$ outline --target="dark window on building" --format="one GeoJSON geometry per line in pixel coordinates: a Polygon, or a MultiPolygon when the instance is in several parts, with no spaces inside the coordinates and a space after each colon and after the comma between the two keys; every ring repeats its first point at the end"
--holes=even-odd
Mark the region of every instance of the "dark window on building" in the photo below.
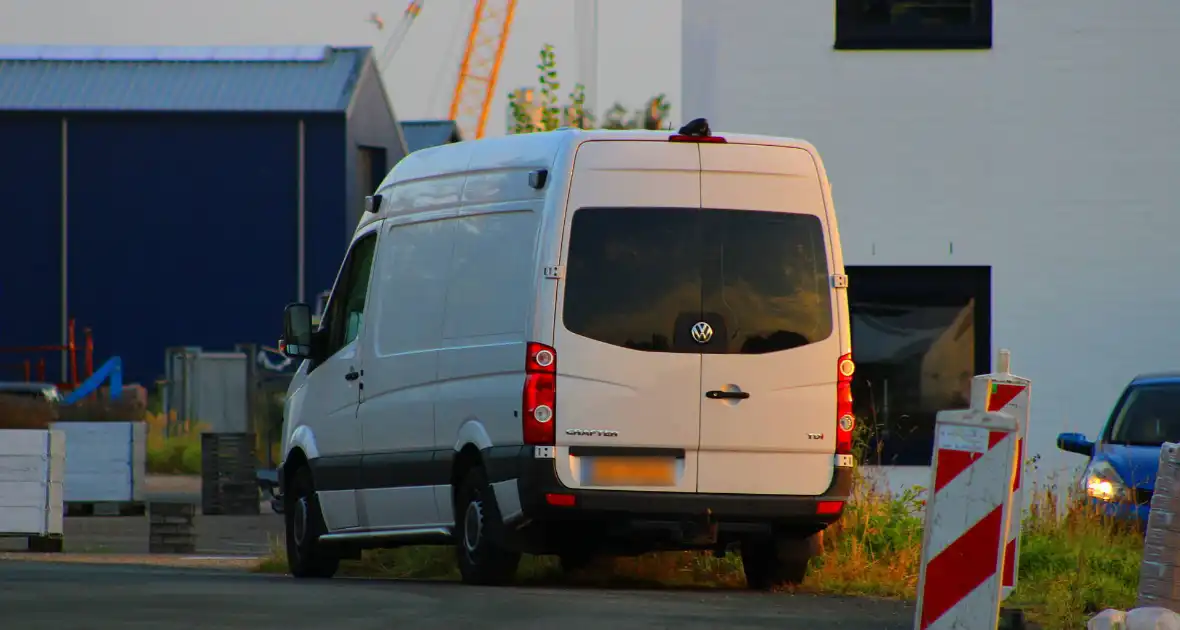
{"type": "Polygon", "coordinates": [[[848,266],[848,294],[853,354],[857,366],[853,382],[854,411],[868,440],[867,464],[929,466],[931,460],[937,411],[969,407],[972,376],[990,372],[991,320],[991,267],[881,266],[848,266]]]}
{"type": "Polygon", "coordinates": [[[992,45],[992,0],[836,0],[836,29],[835,48],[842,50],[917,50],[990,49],[992,45]]]}
{"type": "Polygon", "coordinates": [[[834,328],[823,227],[814,215],[749,211],[647,208],[588,208],[574,213],[562,321],[571,332],[613,345],[639,350],[663,352],[757,354],[787,350],[828,339],[834,328]],[[704,320],[715,330],[713,340],[704,345],[691,341],[692,326],[704,320]]]}

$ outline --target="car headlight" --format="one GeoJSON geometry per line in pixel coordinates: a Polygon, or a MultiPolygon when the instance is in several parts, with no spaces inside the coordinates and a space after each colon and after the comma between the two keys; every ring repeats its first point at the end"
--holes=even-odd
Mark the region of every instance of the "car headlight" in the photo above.
{"type": "Polygon", "coordinates": [[[1129,499],[1129,491],[1125,483],[1110,462],[1098,460],[1091,463],[1087,468],[1083,476],[1083,486],[1087,496],[1108,502],[1123,501],[1129,499]]]}

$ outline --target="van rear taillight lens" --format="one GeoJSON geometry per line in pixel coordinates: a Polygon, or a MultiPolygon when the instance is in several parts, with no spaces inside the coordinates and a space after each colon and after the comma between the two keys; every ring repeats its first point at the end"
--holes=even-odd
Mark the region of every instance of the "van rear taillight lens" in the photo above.
{"type": "Polygon", "coordinates": [[[855,367],[850,353],[840,357],[838,361],[837,378],[837,408],[836,455],[851,455],[853,450],[853,432],[856,424],[853,412],[851,385],[855,367]]]}
{"type": "Polygon", "coordinates": [[[522,426],[525,445],[535,445],[547,446],[555,444],[556,399],[556,353],[553,348],[539,343],[528,343],[526,350],[526,377],[522,398],[522,426]]]}

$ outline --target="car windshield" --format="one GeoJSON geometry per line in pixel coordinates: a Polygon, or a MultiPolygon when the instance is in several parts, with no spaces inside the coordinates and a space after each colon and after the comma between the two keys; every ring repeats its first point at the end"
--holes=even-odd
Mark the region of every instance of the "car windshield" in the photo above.
{"type": "Polygon", "coordinates": [[[1129,445],[1158,446],[1165,442],[1180,442],[1180,383],[1142,385],[1132,388],[1124,398],[1122,405],[1117,409],[1108,442],[1129,445]]]}

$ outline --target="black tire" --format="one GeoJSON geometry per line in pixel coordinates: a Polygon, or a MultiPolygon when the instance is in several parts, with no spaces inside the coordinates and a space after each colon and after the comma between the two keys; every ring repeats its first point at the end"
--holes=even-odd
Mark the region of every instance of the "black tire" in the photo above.
{"type": "Polygon", "coordinates": [[[506,547],[504,543],[504,528],[500,512],[493,492],[482,469],[477,467],[467,472],[460,484],[455,500],[455,543],[458,563],[463,582],[470,584],[489,585],[503,585],[513,582],[522,554],[506,547]]]}
{"type": "Polygon", "coordinates": [[[802,583],[806,575],[810,559],[820,553],[819,534],[803,537],[777,536],[773,538],[755,538],[742,541],[740,547],[743,566],[748,588],[759,590],[768,590],[784,586],[794,586],[802,583]]]}
{"type": "Polygon", "coordinates": [[[334,549],[319,542],[319,537],[326,532],[326,528],[309,469],[301,466],[293,472],[290,484],[285,496],[284,515],[288,564],[290,573],[296,578],[330,578],[336,573],[341,559],[334,549]]]}

